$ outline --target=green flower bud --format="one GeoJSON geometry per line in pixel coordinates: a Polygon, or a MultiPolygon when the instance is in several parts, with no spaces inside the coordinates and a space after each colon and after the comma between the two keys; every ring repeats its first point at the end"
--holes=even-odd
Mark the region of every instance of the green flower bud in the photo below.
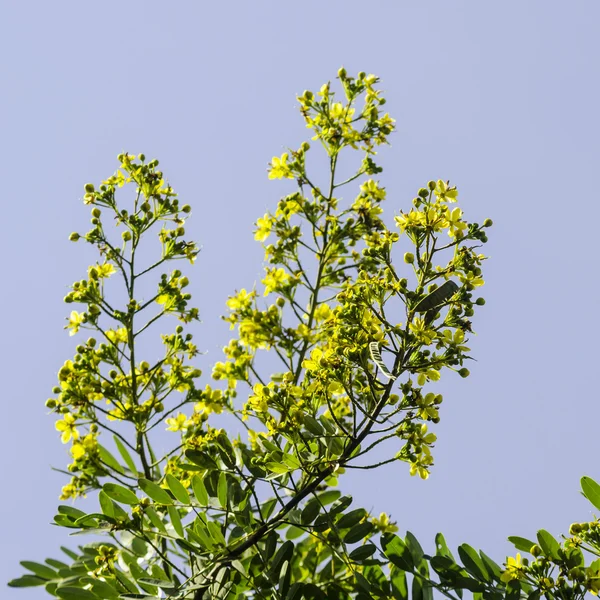
{"type": "Polygon", "coordinates": [[[143,373],[147,372],[149,370],[150,366],[148,362],[146,361],[142,361],[140,364],[140,371],[143,373]]]}
{"type": "Polygon", "coordinates": [[[415,259],[414,254],[408,252],[404,254],[404,262],[408,264],[413,264],[415,259]]]}
{"type": "Polygon", "coordinates": [[[185,235],[185,229],[182,227],[178,227],[175,231],[177,237],[181,237],[185,235]]]}
{"type": "Polygon", "coordinates": [[[172,276],[177,278],[181,276],[182,274],[180,270],[176,269],[175,269],[172,274],[172,276]]]}
{"type": "Polygon", "coordinates": [[[569,533],[572,535],[578,535],[582,530],[582,526],[578,523],[572,523],[569,529],[569,533]]]}
{"type": "Polygon", "coordinates": [[[485,227],[490,227],[493,225],[493,221],[491,219],[487,218],[488,219],[485,219],[482,226],[485,227]]]}
{"type": "Polygon", "coordinates": [[[160,412],[164,411],[164,406],[162,402],[159,402],[154,405],[154,409],[156,412],[160,412]]]}
{"type": "Polygon", "coordinates": [[[87,341],[87,345],[92,348],[95,347],[96,343],[96,339],[92,337],[90,337],[87,341]]]}
{"type": "Polygon", "coordinates": [[[536,544],[532,546],[530,550],[530,554],[537,558],[538,557],[542,554],[542,550],[540,546],[536,544]]]}
{"type": "Polygon", "coordinates": [[[429,190],[433,191],[434,190],[436,186],[436,182],[432,180],[430,180],[427,185],[428,185],[429,190]]]}
{"type": "Polygon", "coordinates": [[[115,369],[109,371],[109,377],[111,377],[111,379],[115,379],[118,375],[118,373],[115,369]]]}
{"type": "Polygon", "coordinates": [[[486,302],[484,298],[482,297],[478,298],[477,298],[475,302],[476,305],[481,306],[485,305],[486,302]]]}
{"type": "Polygon", "coordinates": [[[347,77],[347,73],[345,69],[346,68],[341,67],[338,71],[337,75],[338,75],[339,78],[343,80],[344,79],[347,77]]]}
{"type": "Polygon", "coordinates": [[[310,148],[310,144],[308,142],[304,141],[303,143],[302,141],[301,147],[300,147],[303,152],[307,152],[310,148]]]}
{"type": "Polygon", "coordinates": [[[98,207],[94,207],[91,212],[91,214],[94,216],[92,217],[99,218],[101,215],[101,211],[98,207]]]}
{"type": "Polygon", "coordinates": [[[64,298],[64,302],[67,303],[71,303],[74,301],[72,293],[68,293],[64,298]]]}
{"type": "Polygon", "coordinates": [[[281,297],[278,297],[276,300],[276,304],[279,308],[283,308],[285,305],[285,299],[281,297]]]}
{"type": "Polygon", "coordinates": [[[90,432],[94,433],[98,431],[98,425],[96,423],[92,423],[90,426],[90,432]]]}
{"type": "Polygon", "coordinates": [[[468,377],[470,375],[470,371],[466,368],[461,368],[458,372],[459,375],[464,378],[468,377]]]}
{"type": "Polygon", "coordinates": [[[182,288],[186,287],[189,283],[189,279],[187,277],[183,277],[179,280],[179,284],[181,288],[182,288]]]}
{"type": "Polygon", "coordinates": [[[418,192],[418,196],[424,199],[427,199],[429,196],[429,190],[425,188],[420,188],[418,192]]]}
{"type": "Polygon", "coordinates": [[[181,334],[183,331],[183,327],[180,325],[179,324],[176,328],[176,332],[177,334],[181,334]]]}
{"type": "Polygon", "coordinates": [[[357,75],[358,80],[362,80],[366,77],[366,73],[361,71],[361,72],[358,73],[358,77],[357,75]]]}
{"type": "Polygon", "coordinates": [[[94,225],[98,225],[99,223],[99,219],[94,217],[94,218],[91,219],[91,224],[94,225]]]}
{"type": "Polygon", "coordinates": [[[140,153],[138,156],[138,160],[142,162],[144,162],[146,157],[145,156],[143,153],[140,153]]]}
{"type": "Polygon", "coordinates": [[[91,183],[86,183],[84,187],[85,192],[88,193],[93,193],[95,190],[94,185],[91,183]]]}
{"type": "Polygon", "coordinates": [[[191,206],[186,204],[181,209],[182,212],[186,213],[186,214],[191,212],[191,206]]]}
{"type": "Polygon", "coordinates": [[[131,240],[132,239],[132,235],[130,231],[126,230],[128,231],[123,231],[121,235],[124,242],[127,242],[131,240]]]}
{"type": "Polygon", "coordinates": [[[45,402],[45,406],[50,409],[54,409],[57,405],[56,399],[50,398],[45,402]]]}
{"type": "Polygon", "coordinates": [[[98,271],[96,268],[92,267],[89,271],[89,275],[90,279],[94,280],[98,280],[99,274],[98,275],[98,271]]]}
{"type": "Polygon", "coordinates": [[[82,236],[76,232],[70,233],[69,240],[73,242],[77,242],[80,238],[82,236]]]}

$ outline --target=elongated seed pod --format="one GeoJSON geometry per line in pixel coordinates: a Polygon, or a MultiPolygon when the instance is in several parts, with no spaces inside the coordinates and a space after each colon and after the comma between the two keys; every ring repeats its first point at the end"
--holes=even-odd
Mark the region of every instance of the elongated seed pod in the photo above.
{"type": "Polygon", "coordinates": [[[422,299],[413,309],[417,312],[425,312],[431,309],[439,307],[445,303],[458,291],[459,287],[455,282],[449,280],[433,291],[422,299]]]}
{"type": "Polygon", "coordinates": [[[383,361],[380,351],[378,342],[371,342],[369,345],[370,354],[372,359],[384,375],[389,379],[396,379],[396,376],[391,373],[383,361]]]}

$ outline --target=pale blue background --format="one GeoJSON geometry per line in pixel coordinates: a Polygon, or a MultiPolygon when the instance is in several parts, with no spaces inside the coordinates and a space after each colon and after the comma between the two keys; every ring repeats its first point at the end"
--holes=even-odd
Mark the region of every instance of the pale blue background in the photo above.
{"type": "MultiPolygon", "coordinates": [[[[63,530],[49,526],[63,479],[48,468],[66,464],[65,451],[44,406],[62,362],[73,355],[74,340],[62,330],[69,308],[61,302],[68,284],[81,277],[93,256],[66,241],[70,231],[86,229],[89,216],[81,201],[83,183],[102,179],[116,168],[115,155],[124,150],[157,156],[181,198],[195,207],[188,231],[203,243],[203,251],[190,276],[204,324],[197,327],[197,343],[210,353],[199,362],[206,368],[230,337],[220,318],[228,294],[259,279],[262,252],[252,235],[252,223],[290,189],[289,182],[269,183],[265,169],[271,157],[302,141],[307,133],[296,109],[295,95],[335,77],[338,66],[379,74],[399,129],[381,155],[390,209],[406,208],[416,190],[430,178],[449,178],[460,187],[461,205],[473,221],[493,217],[485,293],[488,302],[477,318],[470,379],[447,376],[434,473],[426,483],[409,477],[405,464],[348,476],[341,485],[366,507],[390,512],[403,530],[410,529],[432,550],[434,533],[442,529],[453,547],[465,540],[501,561],[511,549],[505,538],[512,534],[533,537],[541,526],[558,535],[573,521],[591,519],[590,507],[578,494],[580,476],[600,477],[597,437],[598,305],[598,114],[599,4],[580,1],[277,2],[5,2],[0,7],[0,105],[2,189],[2,386],[0,582],[21,574],[18,560],[56,556],[60,543],[73,544],[63,530]]],[[[25,600],[46,595],[40,590],[4,590],[0,595],[25,600]]]]}

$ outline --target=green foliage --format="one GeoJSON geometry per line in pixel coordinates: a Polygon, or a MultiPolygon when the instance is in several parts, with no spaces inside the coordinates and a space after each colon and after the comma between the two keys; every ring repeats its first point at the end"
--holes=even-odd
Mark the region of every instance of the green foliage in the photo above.
{"type": "MultiPolygon", "coordinates": [[[[92,207],[92,228],[85,235],[71,234],[71,241],[83,240],[97,249],[100,258],[64,298],[84,309],[71,311],[66,327],[72,336],[86,329],[92,335],[77,345],[75,356],[60,368],[54,395],[45,405],[55,414],[62,442],[70,445],[69,481],[61,491],[63,501],[97,493],[100,512],[90,513],[61,504],[54,522],[76,534],[99,533],[103,540],[64,550],[70,561],[22,562],[29,573],[9,583],[12,587],[43,586],[53,596],[66,599],[166,598],[177,599],[412,598],[431,600],[434,589],[451,598],[461,597],[464,589],[482,598],[577,594],[584,589],[597,592],[598,566],[584,568],[581,550],[598,548],[598,522],[572,526],[572,536],[561,545],[546,531],[538,533],[538,544],[512,537],[518,549],[535,554],[535,562],[511,558],[504,570],[487,556],[465,544],[458,548],[459,564],[439,533],[434,557],[426,554],[412,533],[402,538],[387,515],[373,516],[335,488],[347,468],[367,469],[391,462],[406,462],[411,475],[429,477],[436,437],[427,427],[439,422],[442,396],[425,389],[449,370],[465,377],[471,319],[484,300],[472,296],[483,283],[481,246],[491,221],[470,224],[456,206],[458,191],[443,180],[431,181],[418,191],[410,209],[394,216],[392,230],[382,216],[387,192],[377,179],[376,150],[395,128],[373,74],[351,78],[342,68],[338,74],[344,96],[338,102],[330,84],[299,96],[300,111],[324,152],[329,181],[317,182],[307,166],[314,154],[308,142],[271,160],[269,178],[294,180],[296,187],[256,223],[255,238],[264,243],[266,267],[260,289],[241,289],[228,299],[225,318],[235,335],[212,370],[213,383],[198,383],[203,373],[190,362],[199,354],[188,327],[198,319],[198,309],[190,306],[189,279],[178,269],[163,271],[171,260],[195,261],[199,247],[183,238],[190,206],[181,204],[155,161],[122,153],[118,170],[98,187],[87,183],[83,202],[92,207]],[[172,333],[162,335],[162,356],[152,361],[143,340],[154,324],[171,314],[179,320],[172,333]],[[387,439],[396,439],[397,452],[374,465],[368,462],[369,451],[387,439]],[[337,172],[341,155],[359,152],[358,170],[341,182],[337,172]],[[161,456],[154,449],[159,425],[176,434],[172,449],[161,456]],[[234,436],[212,425],[214,414],[237,420],[246,434],[234,436]],[[145,263],[140,241],[157,234],[160,254],[145,263]],[[280,362],[280,371],[268,374],[260,357],[267,352],[280,362]],[[127,185],[135,190],[129,205],[120,192],[127,185]],[[148,300],[140,293],[141,286],[155,289],[148,300]],[[121,235],[104,228],[113,221],[121,235]]],[[[598,508],[600,486],[584,477],[583,492],[598,508]]]]}

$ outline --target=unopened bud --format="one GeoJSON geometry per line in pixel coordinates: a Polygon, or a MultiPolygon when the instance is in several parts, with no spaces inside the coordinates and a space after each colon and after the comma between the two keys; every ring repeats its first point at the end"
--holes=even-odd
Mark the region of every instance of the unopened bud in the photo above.
{"type": "Polygon", "coordinates": [[[464,378],[468,377],[470,375],[470,371],[466,368],[461,368],[458,372],[459,375],[464,378]]]}
{"type": "Polygon", "coordinates": [[[91,214],[94,216],[92,217],[99,218],[101,215],[101,211],[98,207],[94,207],[91,212],[91,214]]]}
{"type": "Polygon", "coordinates": [[[85,192],[88,193],[93,193],[95,190],[94,185],[91,183],[86,183],[84,187],[85,192]]]}
{"type": "Polygon", "coordinates": [[[414,262],[414,254],[408,252],[404,254],[404,262],[408,264],[413,264],[414,262]]]}
{"type": "Polygon", "coordinates": [[[79,233],[75,232],[74,232],[70,234],[69,239],[69,240],[73,242],[77,242],[80,238],[81,237],[79,233]]]}

